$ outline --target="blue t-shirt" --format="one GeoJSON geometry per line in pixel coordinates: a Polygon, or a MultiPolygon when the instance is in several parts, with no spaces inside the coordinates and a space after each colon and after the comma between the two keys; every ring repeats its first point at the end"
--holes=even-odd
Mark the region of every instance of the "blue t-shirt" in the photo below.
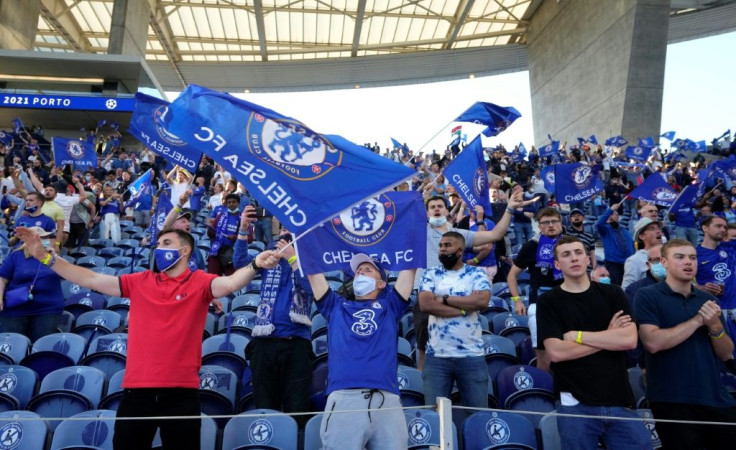
{"type": "Polygon", "coordinates": [[[56,222],[51,218],[43,214],[35,217],[28,215],[24,215],[19,218],[16,222],[14,227],[33,227],[38,226],[44,229],[45,231],[55,233],[56,231],[56,222]]]}
{"type": "MultiPolygon", "coordinates": [[[[497,262],[495,256],[494,247],[495,249],[495,243],[491,248],[491,249],[487,256],[476,265],[482,267],[489,267],[496,266],[497,262]]],[[[464,249],[463,260],[466,261],[474,258],[478,254],[473,251],[468,249],[464,249]]],[[[495,227],[495,223],[491,219],[484,218],[485,230],[491,230],[495,227]]],[[[469,227],[469,231],[478,231],[477,223],[469,227]]]]}
{"type": "Polygon", "coordinates": [[[330,289],[316,304],[328,323],[328,377],[327,394],[339,389],[381,389],[399,395],[398,383],[396,374],[398,369],[397,353],[398,319],[408,310],[409,302],[403,299],[394,288],[389,287],[383,290],[375,300],[347,300],[330,289]]]}
{"type": "Polygon", "coordinates": [[[695,215],[691,206],[689,205],[682,205],[681,207],[674,211],[674,222],[676,227],[695,228],[696,226],[695,215]]]}
{"type": "Polygon", "coordinates": [[[198,211],[201,209],[203,196],[205,193],[205,187],[201,186],[194,189],[193,190],[189,200],[190,202],[190,209],[194,211],[198,211]]]}
{"type": "Polygon", "coordinates": [[[23,250],[17,250],[8,255],[0,268],[0,277],[9,280],[5,288],[6,293],[18,287],[31,285],[38,270],[38,275],[32,291],[33,299],[13,308],[3,309],[0,315],[13,317],[46,314],[61,314],[64,306],[64,299],[61,287],[61,279],[57,274],[34,258],[26,258],[23,250]]]}
{"type": "Polygon", "coordinates": [[[240,213],[230,213],[225,206],[222,208],[216,216],[213,225],[215,234],[215,238],[213,239],[210,251],[214,254],[222,247],[232,247],[234,243],[228,236],[232,236],[237,234],[240,221],[240,213]]]}
{"type": "Polygon", "coordinates": [[[118,200],[111,200],[110,202],[103,206],[100,212],[101,215],[103,216],[109,213],[116,214],[116,215],[120,213],[120,201],[118,200]]]}
{"type": "Polygon", "coordinates": [[[721,308],[726,309],[736,308],[736,275],[733,274],[736,269],[736,241],[721,242],[714,250],[705,248],[700,245],[696,248],[698,265],[696,279],[700,286],[709,282],[724,285],[724,291],[722,295],[718,296],[721,308]]]}

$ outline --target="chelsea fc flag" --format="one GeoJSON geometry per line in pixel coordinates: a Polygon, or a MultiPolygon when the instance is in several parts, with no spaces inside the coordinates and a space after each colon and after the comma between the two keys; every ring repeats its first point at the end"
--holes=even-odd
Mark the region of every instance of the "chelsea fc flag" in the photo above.
{"type": "Polygon", "coordinates": [[[56,167],[62,168],[68,164],[72,164],[74,168],[78,168],[84,170],[97,167],[97,156],[93,145],[77,139],[69,139],[57,137],[53,137],[52,141],[54,154],[54,160],[56,167]]]}
{"type": "Polygon", "coordinates": [[[386,270],[395,271],[426,266],[426,226],[417,226],[426,222],[426,213],[420,193],[416,191],[395,192],[391,191],[360,202],[304,235],[295,244],[301,269],[305,275],[340,270],[351,273],[349,261],[355,253],[364,253],[369,255],[386,270]]]}
{"type": "Polygon", "coordinates": [[[212,157],[246,187],[252,196],[290,230],[296,234],[301,234],[357,203],[370,198],[416,175],[414,170],[380,156],[339,136],[319,134],[297,120],[252,103],[196,85],[191,85],[170,105],[166,128],[212,157]]]}
{"type": "Polygon", "coordinates": [[[447,181],[452,184],[468,206],[472,210],[477,205],[482,206],[486,214],[492,214],[489,194],[488,179],[480,136],[478,136],[464,149],[460,153],[445,169],[443,173],[447,181]]]}

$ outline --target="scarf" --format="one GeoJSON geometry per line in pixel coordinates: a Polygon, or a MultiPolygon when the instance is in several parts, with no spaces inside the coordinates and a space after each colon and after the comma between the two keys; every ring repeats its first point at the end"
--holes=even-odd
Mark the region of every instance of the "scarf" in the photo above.
{"type": "Polygon", "coordinates": [[[291,301],[289,316],[293,323],[311,326],[311,320],[309,316],[309,312],[312,296],[302,288],[299,277],[296,271],[292,271],[288,276],[282,276],[284,265],[288,266],[288,262],[280,261],[275,268],[265,271],[261,287],[261,296],[255,319],[255,324],[252,331],[252,337],[270,336],[276,328],[272,322],[275,303],[279,293],[286,286],[291,276],[293,286],[290,293],[291,301]]]}
{"type": "Polygon", "coordinates": [[[560,280],[563,276],[562,272],[554,267],[554,247],[559,237],[553,238],[544,235],[540,235],[536,258],[537,262],[536,266],[545,269],[553,269],[554,280],[560,280]]]}

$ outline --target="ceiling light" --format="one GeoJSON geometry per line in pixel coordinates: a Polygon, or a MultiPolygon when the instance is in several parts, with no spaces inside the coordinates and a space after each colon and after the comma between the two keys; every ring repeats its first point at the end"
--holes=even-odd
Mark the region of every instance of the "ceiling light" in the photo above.
{"type": "Polygon", "coordinates": [[[33,81],[56,82],[60,83],[101,84],[105,81],[103,78],[79,77],[44,76],[26,75],[22,75],[0,74],[0,80],[13,81],[33,81]]]}

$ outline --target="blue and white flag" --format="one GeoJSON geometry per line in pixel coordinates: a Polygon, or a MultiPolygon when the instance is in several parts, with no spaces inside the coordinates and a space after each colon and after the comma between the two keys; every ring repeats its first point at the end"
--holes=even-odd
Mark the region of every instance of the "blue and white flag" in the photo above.
{"type": "Polygon", "coordinates": [[[598,176],[598,168],[589,166],[581,163],[575,163],[573,164],[558,164],[554,165],[554,191],[558,202],[563,203],[574,203],[581,202],[595,195],[604,188],[603,182],[598,176]]]}
{"type": "Polygon", "coordinates": [[[660,137],[662,137],[670,141],[671,142],[673,142],[676,132],[674,131],[669,131],[660,135],[660,137]]]}
{"type": "Polygon", "coordinates": [[[137,92],[134,110],[128,130],[131,134],[155,153],[175,166],[177,165],[194,174],[197,170],[202,156],[202,151],[197,147],[186,142],[167,130],[163,120],[168,112],[169,102],[137,92]]]}
{"type": "Polygon", "coordinates": [[[553,140],[548,144],[539,148],[539,153],[540,157],[546,157],[553,156],[558,154],[559,150],[560,141],[553,140]]]}
{"type": "Polygon", "coordinates": [[[488,126],[483,132],[484,135],[489,137],[497,135],[506,129],[517,119],[522,115],[512,106],[503,107],[487,102],[477,102],[454,120],[456,122],[469,122],[488,126]]]}
{"type": "Polygon", "coordinates": [[[98,120],[97,124],[97,128],[100,128],[107,124],[107,120],[105,119],[100,119],[102,120],[98,120]]]}
{"type": "Polygon", "coordinates": [[[149,233],[151,236],[151,242],[154,246],[156,245],[158,233],[162,230],[167,215],[173,207],[168,194],[165,190],[161,190],[156,206],[154,215],[152,216],[149,228],[149,233]]]}
{"type": "Polygon", "coordinates": [[[1,131],[0,132],[0,143],[2,143],[7,146],[12,142],[12,137],[9,132],[1,131]]]}
{"type": "Polygon", "coordinates": [[[167,128],[186,141],[197,143],[204,153],[212,157],[246,187],[252,196],[290,230],[296,234],[301,234],[357,203],[370,198],[416,175],[416,171],[376,154],[337,135],[323,135],[315,132],[299,121],[252,103],[195,85],[190,85],[169,107],[167,128]]]}
{"type": "Polygon", "coordinates": [[[654,139],[650,136],[651,137],[642,138],[644,139],[640,138],[638,140],[638,146],[641,147],[654,147],[655,143],[654,139]]]}
{"type": "Polygon", "coordinates": [[[524,143],[520,143],[518,147],[511,152],[511,157],[513,162],[518,163],[522,161],[527,155],[527,150],[523,144],[524,143]]]}
{"type": "Polygon", "coordinates": [[[609,146],[620,147],[628,144],[628,140],[627,140],[620,135],[615,136],[611,137],[605,141],[605,145],[609,146]]]}
{"type": "Polygon", "coordinates": [[[550,165],[541,170],[540,175],[544,183],[545,189],[549,192],[555,192],[555,176],[554,165],[550,165]]]}
{"type": "Polygon", "coordinates": [[[394,148],[398,148],[401,149],[403,154],[404,154],[408,153],[409,149],[407,145],[402,144],[397,140],[393,138],[391,138],[392,143],[394,147],[394,148]]]}
{"type": "Polygon", "coordinates": [[[703,152],[707,151],[707,145],[705,140],[700,140],[702,141],[695,142],[695,146],[694,146],[693,150],[697,152],[703,152]]]}
{"type": "Polygon", "coordinates": [[[492,215],[488,184],[488,179],[485,162],[483,155],[484,154],[480,136],[478,136],[450,162],[443,172],[444,178],[454,186],[458,194],[462,197],[469,209],[473,209],[477,205],[482,206],[487,215],[492,215]]]}
{"type": "Polygon", "coordinates": [[[685,150],[689,147],[688,146],[687,140],[677,138],[676,140],[672,141],[672,144],[680,150],[685,150]]]}
{"type": "Polygon", "coordinates": [[[52,137],[54,160],[56,167],[61,168],[68,164],[72,164],[74,168],[78,168],[84,170],[97,167],[98,159],[93,145],[77,139],[69,139],[57,137],[52,137]]]}
{"type": "Polygon", "coordinates": [[[133,207],[139,202],[140,198],[148,189],[151,185],[151,182],[153,174],[153,169],[149,169],[128,186],[128,190],[131,194],[125,205],[126,208],[133,207]]]}
{"type": "Polygon", "coordinates": [[[588,139],[587,142],[588,142],[594,145],[598,145],[598,142],[596,136],[593,134],[591,134],[588,139]]]}
{"type": "Polygon", "coordinates": [[[674,188],[667,183],[663,174],[656,172],[645,179],[643,183],[629,193],[627,197],[638,199],[661,206],[669,206],[674,202],[678,195],[674,188]]]}
{"type": "Polygon", "coordinates": [[[13,128],[13,130],[16,135],[20,135],[20,134],[24,129],[24,127],[20,118],[16,118],[12,120],[13,128]]]}
{"type": "Polygon", "coordinates": [[[109,124],[109,125],[112,129],[117,131],[119,128],[119,123],[114,121],[111,121],[109,124]]]}
{"type": "Polygon", "coordinates": [[[653,147],[632,146],[628,146],[625,152],[626,157],[637,160],[642,161],[646,161],[649,157],[653,149],[653,147]]]}
{"type": "Polygon", "coordinates": [[[667,214],[674,212],[682,208],[692,209],[695,205],[699,196],[698,194],[700,191],[703,184],[701,181],[697,183],[694,183],[687,186],[679,193],[677,197],[668,210],[667,214]]]}
{"type": "Polygon", "coordinates": [[[300,268],[305,275],[340,270],[351,273],[349,262],[354,253],[366,253],[381,264],[382,268],[392,271],[426,267],[426,252],[427,242],[426,211],[420,193],[416,191],[396,192],[392,191],[362,201],[305,234],[295,243],[300,268]]]}
{"type": "Polygon", "coordinates": [[[727,189],[730,189],[733,184],[736,183],[736,156],[731,155],[727,158],[712,162],[708,167],[707,178],[720,178],[724,180],[727,189]]]}

